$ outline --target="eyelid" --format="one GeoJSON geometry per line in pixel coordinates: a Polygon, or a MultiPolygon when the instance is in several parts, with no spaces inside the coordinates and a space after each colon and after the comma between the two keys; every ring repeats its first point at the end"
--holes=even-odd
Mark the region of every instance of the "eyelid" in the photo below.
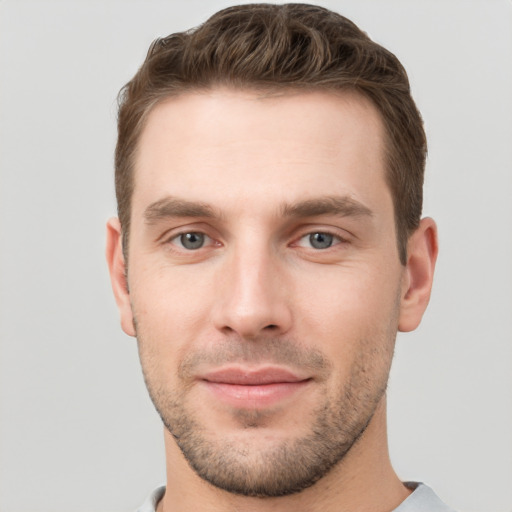
{"type": "Polygon", "coordinates": [[[216,233],[213,232],[212,228],[207,225],[203,223],[195,223],[186,223],[177,225],[164,230],[161,234],[159,234],[155,240],[155,242],[160,243],[166,243],[175,238],[183,234],[190,233],[199,233],[209,237],[209,238],[214,239],[218,238],[216,233]]]}
{"type": "Polygon", "coordinates": [[[205,233],[198,231],[187,230],[180,233],[177,233],[167,240],[167,243],[171,243],[177,246],[180,250],[189,251],[198,251],[212,245],[212,242],[215,242],[210,236],[205,233]],[[196,249],[191,249],[184,247],[180,240],[182,236],[188,234],[193,234],[200,235],[204,236],[204,244],[200,247],[196,249]],[[174,243],[177,239],[180,243],[174,243]]]}
{"type": "Polygon", "coordinates": [[[348,240],[338,234],[325,230],[315,230],[304,234],[297,238],[293,245],[309,249],[313,249],[316,251],[327,251],[332,248],[340,244],[348,243],[348,240]],[[306,246],[301,244],[301,240],[305,240],[315,234],[322,234],[331,236],[334,239],[332,244],[328,247],[323,249],[319,249],[311,246],[306,247],[306,246]]]}
{"type": "Polygon", "coordinates": [[[219,237],[216,231],[209,226],[203,223],[193,224],[188,224],[177,226],[167,230],[156,239],[156,243],[161,244],[171,250],[183,252],[196,252],[217,246],[224,245],[219,241],[219,237]],[[203,235],[205,238],[205,244],[200,248],[193,250],[183,247],[182,244],[174,242],[181,236],[188,233],[194,233],[203,235]]]}
{"type": "MultiPolygon", "coordinates": [[[[155,242],[165,245],[171,244],[175,247],[180,248],[188,252],[190,250],[172,242],[177,239],[182,235],[189,233],[196,233],[204,235],[206,239],[205,245],[198,250],[214,246],[223,246],[224,244],[220,239],[220,234],[209,226],[202,223],[196,224],[191,224],[181,225],[167,230],[158,237],[155,242]]],[[[347,244],[351,243],[353,237],[357,238],[355,235],[345,229],[333,226],[328,226],[316,224],[302,225],[299,229],[295,230],[295,234],[290,234],[291,242],[288,246],[298,246],[300,241],[309,236],[316,233],[327,234],[335,238],[336,242],[331,247],[337,246],[341,243],[347,244]]]]}
{"type": "Polygon", "coordinates": [[[299,241],[313,234],[318,233],[327,234],[334,237],[339,242],[333,245],[338,245],[338,243],[349,243],[356,236],[344,229],[332,226],[321,225],[317,224],[310,224],[312,225],[302,226],[295,236],[293,236],[293,240],[291,245],[297,245],[299,241]]]}

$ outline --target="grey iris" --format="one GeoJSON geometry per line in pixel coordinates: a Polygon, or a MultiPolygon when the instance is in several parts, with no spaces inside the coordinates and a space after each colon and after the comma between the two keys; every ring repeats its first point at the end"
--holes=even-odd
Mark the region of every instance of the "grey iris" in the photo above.
{"type": "Polygon", "coordinates": [[[191,232],[192,233],[185,233],[180,236],[180,241],[184,248],[191,250],[199,249],[203,246],[204,242],[204,234],[191,232]]]}
{"type": "Polygon", "coordinates": [[[309,239],[311,246],[317,249],[325,249],[331,247],[333,242],[333,235],[326,233],[313,233],[309,235],[309,239]]]}

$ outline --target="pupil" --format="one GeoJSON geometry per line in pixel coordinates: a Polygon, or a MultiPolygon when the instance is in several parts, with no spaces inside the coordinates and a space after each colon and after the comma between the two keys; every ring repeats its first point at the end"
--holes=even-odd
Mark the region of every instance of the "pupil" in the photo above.
{"type": "Polygon", "coordinates": [[[183,246],[188,249],[197,249],[203,246],[204,240],[204,235],[200,233],[188,233],[181,235],[180,240],[183,246]]]}
{"type": "Polygon", "coordinates": [[[333,235],[325,233],[315,233],[310,235],[310,242],[312,246],[317,249],[325,249],[331,247],[333,240],[333,235]]]}

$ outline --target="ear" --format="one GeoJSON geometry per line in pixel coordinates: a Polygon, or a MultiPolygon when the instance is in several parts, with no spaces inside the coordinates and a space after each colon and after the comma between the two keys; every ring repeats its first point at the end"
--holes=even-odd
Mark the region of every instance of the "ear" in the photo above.
{"type": "Polygon", "coordinates": [[[404,271],[398,329],[403,332],[411,331],[417,328],[420,323],[429,301],[432,287],[434,270],[438,252],[437,226],[431,218],[424,218],[417,229],[409,238],[407,249],[407,263],[404,271]]]}
{"type": "Polygon", "coordinates": [[[112,218],[107,222],[106,245],[106,257],[109,269],[112,287],[117,305],[119,310],[122,328],[125,333],[131,336],[135,336],[135,331],[126,275],[126,267],[122,247],[122,241],[121,226],[118,218],[112,218]]]}

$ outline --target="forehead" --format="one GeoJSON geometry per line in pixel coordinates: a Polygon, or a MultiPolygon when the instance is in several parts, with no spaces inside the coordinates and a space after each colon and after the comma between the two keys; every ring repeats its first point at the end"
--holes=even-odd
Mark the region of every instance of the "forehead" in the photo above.
{"type": "Polygon", "coordinates": [[[219,89],[188,93],[167,99],[156,106],[149,115],[137,148],[135,167],[133,209],[168,195],[227,204],[227,198],[244,198],[248,205],[253,199],[268,202],[273,199],[288,202],[312,196],[339,193],[359,199],[387,191],[384,176],[383,126],[378,112],[369,100],[356,93],[300,92],[266,95],[255,91],[219,89]]]}

